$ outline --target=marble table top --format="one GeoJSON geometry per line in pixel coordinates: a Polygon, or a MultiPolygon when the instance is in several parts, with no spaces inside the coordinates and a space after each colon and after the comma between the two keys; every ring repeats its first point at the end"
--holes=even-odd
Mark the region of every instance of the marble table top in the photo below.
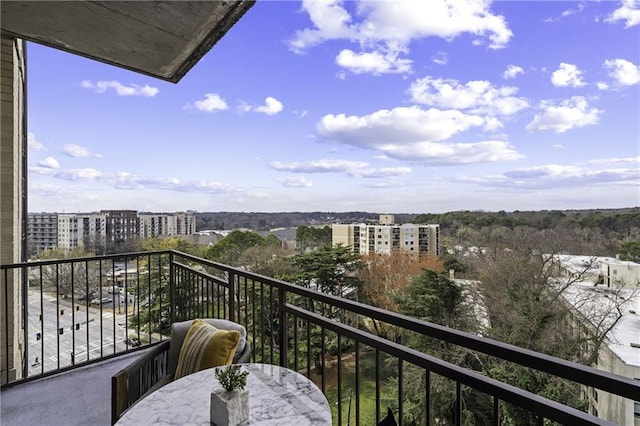
{"type": "MultiPolygon", "coordinates": [[[[331,425],[331,413],[329,405],[324,395],[314,383],[304,376],[292,370],[274,365],[260,364],[241,364],[249,373],[246,387],[249,391],[249,420],[241,425],[289,425],[304,426],[331,425]]],[[[210,405],[211,391],[222,388],[213,374],[216,369],[212,368],[188,375],[172,382],[150,394],[128,410],[118,421],[116,425],[210,425],[210,405]]]]}

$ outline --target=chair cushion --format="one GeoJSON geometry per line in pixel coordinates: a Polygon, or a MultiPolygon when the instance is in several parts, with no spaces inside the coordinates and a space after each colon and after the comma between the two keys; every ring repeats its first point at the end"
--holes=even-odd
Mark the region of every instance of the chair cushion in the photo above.
{"type": "MultiPolygon", "coordinates": [[[[186,320],[188,321],[176,322],[171,325],[171,342],[169,352],[168,367],[167,374],[172,377],[175,373],[181,349],[187,333],[194,320],[186,320]]],[[[236,357],[234,357],[234,362],[237,362],[237,358],[244,352],[246,344],[246,330],[242,325],[228,320],[205,318],[204,321],[218,329],[229,330],[236,330],[240,332],[240,340],[236,349],[236,357]]]]}
{"type": "Polygon", "coordinates": [[[200,319],[195,319],[188,331],[181,349],[174,377],[176,379],[200,370],[208,368],[231,364],[240,339],[240,332],[236,330],[220,330],[200,319]]]}

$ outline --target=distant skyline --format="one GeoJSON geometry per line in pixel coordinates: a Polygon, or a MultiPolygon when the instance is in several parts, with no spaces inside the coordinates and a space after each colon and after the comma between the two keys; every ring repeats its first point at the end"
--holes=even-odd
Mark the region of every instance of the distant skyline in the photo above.
{"type": "Polygon", "coordinates": [[[456,210],[524,210],[640,207],[640,1],[423,1],[259,1],[177,85],[31,43],[27,48],[29,169],[29,212],[85,212],[112,209],[164,212],[191,210],[206,211],[439,213],[456,210]]]}

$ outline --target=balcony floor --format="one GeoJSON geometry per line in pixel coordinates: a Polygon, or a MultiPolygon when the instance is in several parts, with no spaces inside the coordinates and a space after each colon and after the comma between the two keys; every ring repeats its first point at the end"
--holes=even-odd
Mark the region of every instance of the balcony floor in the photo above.
{"type": "Polygon", "coordinates": [[[12,387],[2,391],[0,395],[0,423],[4,426],[14,425],[18,426],[41,425],[111,425],[111,376],[131,362],[131,358],[139,357],[143,352],[137,352],[94,364],[64,373],[12,387]]]}

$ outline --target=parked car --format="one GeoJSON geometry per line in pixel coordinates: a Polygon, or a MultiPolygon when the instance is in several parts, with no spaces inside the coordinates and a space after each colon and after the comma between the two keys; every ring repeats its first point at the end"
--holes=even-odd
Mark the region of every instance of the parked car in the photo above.
{"type": "Polygon", "coordinates": [[[104,304],[111,303],[113,300],[111,298],[107,297],[101,299],[102,304],[104,304]]]}

